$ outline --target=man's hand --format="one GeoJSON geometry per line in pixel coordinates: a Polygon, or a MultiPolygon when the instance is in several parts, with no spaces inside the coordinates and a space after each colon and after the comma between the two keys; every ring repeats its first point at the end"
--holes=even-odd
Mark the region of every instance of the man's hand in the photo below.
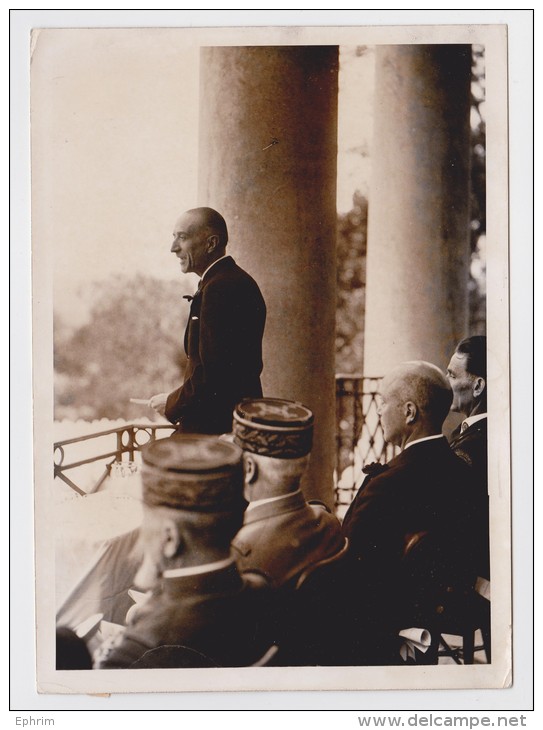
{"type": "Polygon", "coordinates": [[[157,412],[160,416],[165,416],[165,410],[168,393],[161,393],[151,397],[149,400],[149,406],[157,412]]]}

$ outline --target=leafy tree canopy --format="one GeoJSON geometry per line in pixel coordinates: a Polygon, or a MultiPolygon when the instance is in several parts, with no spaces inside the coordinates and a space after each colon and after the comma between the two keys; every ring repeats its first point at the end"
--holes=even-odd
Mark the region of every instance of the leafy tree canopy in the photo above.
{"type": "Polygon", "coordinates": [[[147,398],[159,392],[171,390],[180,384],[186,361],[182,345],[182,339],[188,311],[188,302],[182,298],[185,293],[183,283],[162,281],[142,275],[130,279],[120,276],[93,285],[95,303],[91,310],[89,321],[75,331],[68,330],[57,316],[54,330],[56,418],[82,418],[88,420],[103,418],[123,418],[132,419],[151,415],[150,409],[129,403],[130,397],[147,398]]]}

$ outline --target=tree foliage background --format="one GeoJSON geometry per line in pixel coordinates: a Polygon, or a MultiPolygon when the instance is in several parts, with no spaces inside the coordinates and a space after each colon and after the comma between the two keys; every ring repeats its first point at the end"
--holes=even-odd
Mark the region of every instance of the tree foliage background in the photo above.
{"type": "MultiPolygon", "coordinates": [[[[130,397],[147,398],[156,393],[171,390],[181,384],[186,361],[182,342],[189,306],[183,295],[192,293],[192,284],[183,277],[175,283],[140,275],[134,278],[117,276],[92,285],[92,308],[87,323],[75,329],[68,328],[59,316],[54,317],[55,418],[94,420],[123,418],[128,420],[155,416],[149,409],[129,403],[130,397]]],[[[357,191],[350,211],[337,217],[337,268],[336,373],[360,373],[363,362],[368,203],[366,197],[357,191]]],[[[474,47],[473,52],[472,83],[471,257],[470,304],[470,334],[484,334],[486,325],[485,264],[486,202],[485,184],[484,49],[474,47]]]]}
{"type": "Polygon", "coordinates": [[[55,418],[82,419],[87,420],[124,418],[153,417],[150,409],[129,403],[130,398],[148,398],[154,394],[171,390],[181,382],[186,361],[182,341],[188,310],[188,302],[181,297],[186,293],[182,283],[162,281],[140,275],[134,278],[117,276],[93,285],[93,306],[87,323],[74,330],[68,329],[57,316],[54,326],[55,418]]]}

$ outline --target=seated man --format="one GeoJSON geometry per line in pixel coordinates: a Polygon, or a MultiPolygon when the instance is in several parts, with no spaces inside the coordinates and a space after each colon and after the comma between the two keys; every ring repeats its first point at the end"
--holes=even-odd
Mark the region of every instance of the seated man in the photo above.
{"type": "Polygon", "coordinates": [[[447,377],[454,393],[451,411],[463,414],[465,418],[457,429],[451,434],[450,445],[454,452],[472,468],[480,507],[480,525],[478,529],[479,539],[477,549],[480,559],[477,574],[486,581],[490,581],[488,479],[487,436],[486,336],[472,336],[461,341],[452,356],[447,369],[447,377]]]}
{"type": "Polygon", "coordinates": [[[342,600],[342,615],[337,622],[345,632],[341,644],[343,652],[334,663],[370,664],[396,663],[398,656],[398,631],[411,627],[431,629],[444,608],[442,602],[450,593],[474,585],[474,570],[470,563],[472,540],[473,491],[470,470],[452,451],[442,433],[442,425],[452,402],[452,391],[445,377],[436,366],[424,362],[409,362],[398,366],[383,379],[381,386],[381,401],[378,411],[386,440],[403,450],[386,465],[376,465],[371,469],[344,518],[342,530],[348,541],[349,571],[346,584],[351,590],[350,601],[342,600]]]}
{"type": "Polygon", "coordinates": [[[253,570],[263,573],[275,588],[294,584],[305,570],[316,563],[341,552],[345,544],[339,521],[322,503],[306,501],[300,489],[300,481],[308,463],[313,431],[313,413],[300,403],[279,399],[263,398],[242,401],[235,409],[233,427],[234,441],[242,448],[245,471],[245,496],[249,503],[244,518],[244,525],[231,544],[240,571],[253,570]]]}
{"type": "Polygon", "coordinates": [[[215,437],[186,435],[153,442],[144,448],[142,473],[144,514],[141,532],[144,557],[134,583],[143,591],[151,590],[149,597],[133,615],[127,627],[108,645],[102,645],[94,655],[94,669],[118,668],[197,666],[247,666],[262,658],[269,646],[259,641],[261,593],[241,577],[230,553],[230,543],[242,523],[244,506],[241,451],[233,444],[221,442],[215,437]]]}

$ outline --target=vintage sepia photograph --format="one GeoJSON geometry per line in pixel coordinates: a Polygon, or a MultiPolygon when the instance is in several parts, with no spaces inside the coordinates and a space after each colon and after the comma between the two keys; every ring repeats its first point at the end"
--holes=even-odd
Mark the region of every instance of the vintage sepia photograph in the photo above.
{"type": "Polygon", "coordinates": [[[37,691],[42,695],[323,690],[476,690],[509,688],[513,682],[511,503],[507,28],[506,24],[330,27],[33,27],[30,40],[30,93],[36,642],[37,691]]]}

